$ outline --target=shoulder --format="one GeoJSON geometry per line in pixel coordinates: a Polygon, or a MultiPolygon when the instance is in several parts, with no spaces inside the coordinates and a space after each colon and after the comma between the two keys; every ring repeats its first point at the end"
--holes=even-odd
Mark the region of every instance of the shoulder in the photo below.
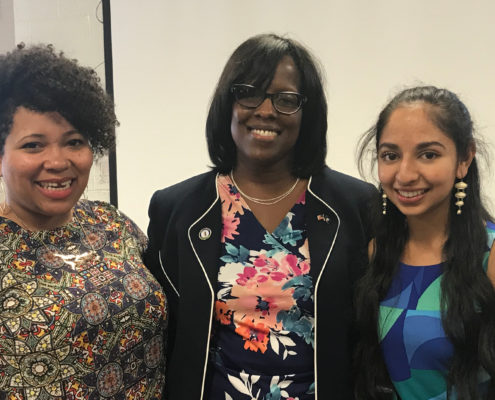
{"type": "Polygon", "coordinates": [[[488,240],[487,243],[488,248],[491,249],[493,246],[495,242],[495,223],[491,221],[487,221],[486,223],[487,239],[488,240]]]}
{"type": "Polygon", "coordinates": [[[210,191],[215,191],[215,182],[216,172],[211,171],[190,178],[155,192],[152,197],[151,203],[157,202],[161,203],[169,201],[178,202],[189,199],[190,200],[192,196],[199,192],[210,191]]]}
{"type": "MultiPolygon", "coordinates": [[[[113,205],[107,202],[98,200],[81,200],[77,203],[77,207],[81,210],[86,222],[103,223],[106,225],[108,230],[118,230],[123,231],[124,229],[126,233],[137,237],[140,242],[146,242],[146,236],[136,224],[129,217],[119,210],[113,205]]],[[[81,213],[79,210],[79,216],[81,213]]]]}
{"type": "Polygon", "coordinates": [[[492,221],[487,221],[486,225],[488,242],[487,245],[488,250],[485,257],[484,261],[483,266],[487,273],[487,274],[493,285],[495,288],[495,223],[491,222],[492,221]]]}
{"type": "Polygon", "coordinates": [[[373,185],[351,176],[325,167],[321,172],[313,176],[310,184],[310,188],[324,197],[339,202],[350,202],[351,204],[369,201],[373,196],[378,194],[377,188],[373,185]]]}

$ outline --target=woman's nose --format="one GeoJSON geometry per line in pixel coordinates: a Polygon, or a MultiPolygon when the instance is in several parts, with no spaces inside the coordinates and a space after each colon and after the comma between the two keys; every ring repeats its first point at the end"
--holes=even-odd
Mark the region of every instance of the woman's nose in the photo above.
{"type": "Polygon", "coordinates": [[[69,168],[70,164],[70,161],[65,151],[61,147],[55,146],[51,148],[46,153],[46,157],[43,163],[44,168],[51,170],[56,170],[60,171],[69,168]]]}
{"type": "Polygon", "coordinates": [[[399,183],[404,184],[408,184],[417,180],[419,175],[416,165],[413,160],[409,160],[403,159],[399,165],[399,168],[396,175],[396,179],[399,183]]]}
{"type": "Polygon", "coordinates": [[[268,97],[264,99],[264,101],[256,108],[255,113],[255,115],[266,118],[269,117],[275,117],[277,112],[274,107],[271,98],[268,97]]]}

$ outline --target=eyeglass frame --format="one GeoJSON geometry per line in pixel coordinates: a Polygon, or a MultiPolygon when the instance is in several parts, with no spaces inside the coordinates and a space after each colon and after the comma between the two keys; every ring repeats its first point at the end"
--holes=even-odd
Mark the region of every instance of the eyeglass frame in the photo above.
{"type": "Polygon", "coordinates": [[[242,87],[255,89],[262,90],[255,86],[248,84],[233,84],[230,89],[230,91],[233,95],[236,102],[241,106],[248,109],[255,109],[259,107],[268,97],[271,102],[274,109],[278,112],[285,115],[291,115],[297,113],[303,106],[307,101],[307,97],[300,93],[296,92],[288,91],[284,91],[273,93],[268,93],[265,91],[262,99],[260,103],[256,106],[247,106],[239,102],[235,92],[236,88],[242,88],[242,87]],[[299,106],[295,111],[289,112],[279,110],[273,100],[274,97],[281,94],[289,94],[296,95],[299,101],[299,106]]]}

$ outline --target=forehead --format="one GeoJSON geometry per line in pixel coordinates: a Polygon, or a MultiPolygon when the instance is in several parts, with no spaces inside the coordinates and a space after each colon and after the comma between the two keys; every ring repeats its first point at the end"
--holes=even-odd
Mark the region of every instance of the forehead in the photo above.
{"type": "Polygon", "coordinates": [[[10,137],[16,137],[34,134],[56,134],[63,133],[74,130],[74,127],[64,118],[58,112],[50,112],[42,113],[31,110],[21,106],[17,108],[13,116],[13,121],[7,140],[10,137]]]}
{"type": "Polygon", "coordinates": [[[277,66],[276,70],[270,85],[271,89],[277,89],[280,85],[282,90],[285,86],[292,86],[294,90],[298,89],[300,85],[300,74],[298,69],[292,57],[288,56],[284,56],[280,61],[277,66]]]}
{"type": "Polygon", "coordinates": [[[413,103],[415,104],[404,105],[399,107],[392,112],[387,123],[382,132],[379,142],[380,144],[385,142],[389,143],[415,145],[420,143],[436,141],[451,146],[455,146],[451,138],[438,127],[433,121],[430,116],[428,107],[432,107],[421,103],[413,103]]]}
{"type": "Polygon", "coordinates": [[[299,87],[300,83],[300,73],[293,59],[290,55],[284,55],[278,60],[261,59],[255,60],[246,69],[247,65],[243,66],[244,72],[234,81],[250,84],[266,90],[274,80],[280,80],[282,79],[292,81],[299,87]]]}

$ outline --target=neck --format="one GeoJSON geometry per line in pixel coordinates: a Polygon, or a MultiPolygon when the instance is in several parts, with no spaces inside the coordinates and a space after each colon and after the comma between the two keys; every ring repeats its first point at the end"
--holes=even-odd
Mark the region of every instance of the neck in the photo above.
{"type": "Polygon", "coordinates": [[[442,215],[440,212],[432,216],[412,217],[407,218],[409,230],[409,237],[404,250],[403,259],[406,263],[417,265],[434,264],[443,261],[443,248],[447,238],[447,215],[442,215]]]}
{"type": "Polygon", "coordinates": [[[59,227],[69,222],[72,218],[73,208],[66,213],[54,216],[48,216],[40,214],[36,214],[16,207],[12,207],[5,202],[1,211],[1,215],[13,221],[26,230],[35,232],[45,230],[51,230],[59,227]]]}

